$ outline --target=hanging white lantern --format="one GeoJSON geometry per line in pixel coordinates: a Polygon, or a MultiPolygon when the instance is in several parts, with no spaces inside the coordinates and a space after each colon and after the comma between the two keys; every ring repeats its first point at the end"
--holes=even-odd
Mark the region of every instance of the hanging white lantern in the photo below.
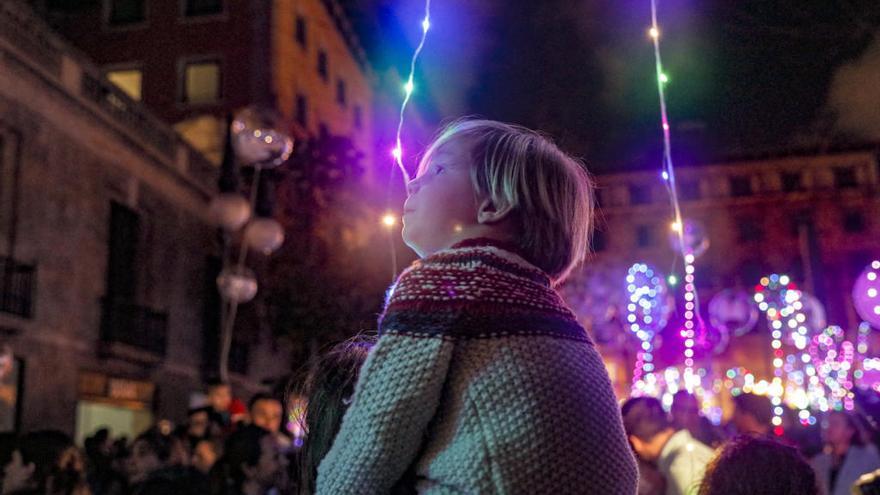
{"type": "Polygon", "coordinates": [[[246,226],[244,234],[244,239],[250,248],[267,255],[271,254],[281,246],[285,237],[283,228],[275,219],[264,217],[257,217],[246,226]]]}
{"type": "Polygon", "coordinates": [[[251,207],[248,201],[239,194],[231,192],[221,193],[213,198],[209,205],[209,214],[214,224],[230,232],[236,231],[242,227],[251,217],[251,207]]]}
{"type": "Polygon", "coordinates": [[[223,298],[228,301],[239,304],[248,302],[254,298],[258,289],[258,284],[253,271],[245,267],[228,267],[223,270],[217,278],[217,283],[218,289],[223,298]]]}

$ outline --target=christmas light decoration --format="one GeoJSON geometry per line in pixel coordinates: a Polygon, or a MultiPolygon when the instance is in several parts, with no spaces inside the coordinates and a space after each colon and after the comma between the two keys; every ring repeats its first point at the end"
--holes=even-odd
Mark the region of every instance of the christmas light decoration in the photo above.
{"type": "Polygon", "coordinates": [[[410,62],[410,71],[406,82],[404,85],[404,98],[401,104],[395,142],[395,146],[392,151],[392,155],[403,176],[405,183],[410,182],[410,177],[403,163],[403,151],[401,138],[404,122],[405,112],[415,88],[414,80],[416,64],[425,44],[430,26],[430,6],[431,0],[426,0],[425,5],[425,15],[421,23],[422,31],[420,40],[414,52],[410,62]]]}
{"type": "Polygon", "coordinates": [[[643,263],[636,263],[629,268],[626,278],[626,291],[628,295],[626,317],[629,328],[640,342],[640,348],[637,353],[636,362],[633,374],[633,394],[638,395],[656,395],[658,390],[653,359],[653,338],[666,324],[671,309],[664,277],[654,269],[643,263]]]}

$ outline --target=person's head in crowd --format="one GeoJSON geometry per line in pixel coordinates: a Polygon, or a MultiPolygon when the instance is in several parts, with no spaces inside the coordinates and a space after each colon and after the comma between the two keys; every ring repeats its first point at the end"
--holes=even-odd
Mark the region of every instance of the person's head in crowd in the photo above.
{"type": "Polygon", "coordinates": [[[239,399],[235,398],[231,402],[229,408],[229,415],[231,424],[236,424],[249,421],[249,417],[247,405],[239,399]]]}
{"type": "Polygon", "coordinates": [[[283,418],[283,406],[281,400],[276,397],[269,394],[259,393],[252,397],[248,404],[248,410],[252,423],[273,433],[278,433],[281,429],[283,418]]]}
{"type": "Polygon", "coordinates": [[[108,457],[111,452],[112,442],[109,429],[105,428],[102,428],[98,430],[91,436],[85,439],[84,444],[85,454],[91,459],[95,459],[101,457],[108,457]]]}
{"type": "Polygon", "coordinates": [[[213,438],[202,438],[195,443],[192,454],[191,465],[200,472],[207,475],[215,464],[218,459],[222,454],[222,444],[219,439],[213,438]]]}
{"type": "Polygon", "coordinates": [[[243,425],[230,435],[225,442],[223,455],[213,468],[212,473],[215,493],[239,494],[246,493],[265,493],[279,482],[282,471],[282,465],[276,441],[269,431],[254,425],[243,425]]]}
{"type": "Polygon", "coordinates": [[[203,438],[209,434],[209,429],[211,424],[210,419],[211,406],[206,406],[188,410],[187,429],[187,433],[189,437],[196,439],[203,438]]]}
{"type": "Polygon", "coordinates": [[[684,390],[682,390],[674,394],[670,410],[671,421],[676,428],[694,430],[699,427],[701,419],[699,402],[696,396],[684,390]]]}
{"type": "Polygon", "coordinates": [[[152,474],[168,466],[172,455],[173,446],[171,437],[163,434],[155,429],[150,429],[137,437],[132,445],[127,467],[130,483],[135,484],[143,482],[152,474]]]}
{"type": "Polygon", "coordinates": [[[675,431],[659,400],[649,397],[638,397],[627,400],[621,407],[624,428],[631,445],[638,456],[648,462],[653,462],[658,459],[664,446],[675,431]]]}
{"type": "Polygon", "coordinates": [[[744,393],[733,397],[734,406],[734,410],[731,421],[739,434],[748,434],[769,435],[772,430],[773,406],[769,397],[748,393],[744,393]]]}
{"type": "Polygon", "coordinates": [[[314,492],[318,466],[331,447],[340,427],[343,415],[352,400],[360,369],[367,357],[376,339],[364,336],[358,336],[332,347],[329,352],[323,354],[305,382],[302,393],[307,402],[302,429],[305,433],[305,438],[300,455],[300,479],[304,489],[314,492]]]}
{"type": "Polygon", "coordinates": [[[85,478],[85,461],[70,437],[60,431],[44,430],[29,433],[19,438],[17,446],[13,451],[8,462],[5,466],[2,490],[2,494],[27,493],[36,493],[48,495],[84,495],[90,493],[85,478]]]}
{"type": "Polygon", "coordinates": [[[229,412],[233,397],[230,385],[222,381],[217,380],[213,380],[207,383],[207,400],[208,404],[215,412],[223,414],[229,412]]]}
{"type": "Polygon", "coordinates": [[[812,468],[796,449],[769,438],[751,435],[740,435],[728,443],[718,452],[706,471],[699,489],[699,495],[818,495],[818,488],[816,477],[812,468]]]}
{"type": "Polygon", "coordinates": [[[822,434],[825,444],[836,454],[843,455],[848,451],[851,446],[863,446],[867,443],[865,431],[859,420],[855,414],[842,411],[831,411],[823,422],[822,434]]]}

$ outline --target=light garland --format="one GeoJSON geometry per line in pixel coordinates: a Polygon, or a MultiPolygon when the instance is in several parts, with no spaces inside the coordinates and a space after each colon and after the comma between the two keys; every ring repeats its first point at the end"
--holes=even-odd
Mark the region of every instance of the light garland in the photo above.
{"type": "Polygon", "coordinates": [[[670,81],[663,68],[659,42],[661,32],[657,20],[657,0],[651,0],[651,26],[648,32],[653,44],[655,60],[655,68],[660,106],[661,124],[663,139],[663,158],[661,176],[667,188],[673,212],[673,230],[677,236],[679,251],[684,260],[685,274],[685,322],[680,334],[684,341],[684,371],[683,375],[685,386],[688,392],[693,393],[695,388],[699,386],[700,381],[698,376],[694,374],[694,341],[704,336],[696,334],[705,330],[700,311],[699,298],[695,283],[695,255],[687,249],[684,237],[683,218],[676,188],[675,170],[672,158],[670,130],[664,86],[670,81]]]}
{"type": "Polygon", "coordinates": [[[669,307],[666,303],[667,289],[662,275],[644,263],[636,263],[629,268],[626,279],[626,289],[628,296],[626,317],[629,328],[640,342],[640,348],[637,352],[636,361],[633,373],[633,395],[654,395],[658,392],[653,359],[653,339],[657,331],[666,325],[669,307]]]}
{"type": "Polygon", "coordinates": [[[774,274],[762,278],[755,289],[754,300],[766,315],[771,327],[771,346],[773,350],[773,363],[774,375],[768,391],[774,410],[772,422],[776,436],[781,436],[784,432],[782,425],[782,416],[784,412],[782,404],[785,391],[783,383],[784,367],[786,360],[783,345],[783,328],[787,317],[791,316],[796,310],[795,305],[800,297],[800,293],[787,275],[774,274]]]}
{"type": "Polygon", "coordinates": [[[425,14],[421,24],[422,32],[420,41],[411,58],[409,75],[403,89],[405,95],[401,104],[395,142],[395,146],[392,151],[392,155],[404,178],[405,184],[410,181],[410,177],[403,163],[403,152],[401,136],[402,134],[406,109],[410,101],[415,88],[414,81],[416,64],[425,44],[430,26],[430,8],[431,0],[426,0],[425,5],[425,14]]]}

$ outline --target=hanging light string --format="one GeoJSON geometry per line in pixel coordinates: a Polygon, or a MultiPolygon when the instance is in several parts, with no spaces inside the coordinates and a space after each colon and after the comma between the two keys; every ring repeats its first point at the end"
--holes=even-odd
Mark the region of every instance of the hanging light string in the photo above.
{"type": "Polygon", "coordinates": [[[669,195],[674,217],[673,227],[684,262],[685,274],[685,327],[681,332],[685,344],[684,375],[685,388],[690,392],[699,387],[700,376],[694,374],[694,345],[697,340],[702,340],[702,335],[697,335],[698,331],[703,332],[705,327],[700,312],[700,304],[695,282],[694,254],[687,251],[684,238],[684,225],[676,186],[675,173],[671,151],[670,129],[664,85],[669,81],[663,70],[659,41],[660,31],[657,20],[657,0],[651,0],[651,27],[648,32],[654,48],[655,66],[663,135],[663,158],[661,175],[669,195]]]}
{"type": "Polygon", "coordinates": [[[414,52],[410,62],[410,71],[406,82],[404,86],[404,91],[405,95],[400,108],[399,119],[397,129],[394,149],[392,151],[392,155],[403,176],[405,183],[409,183],[410,177],[403,163],[403,153],[401,136],[402,134],[406,109],[411,99],[412,94],[414,90],[414,77],[416,65],[419,57],[424,47],[427,38],[427,34],[430,27],[430,8],[431,0],[426,0],[425,5],[425,15],[421,24],[422,32],[419,44],[414,52]]]}

